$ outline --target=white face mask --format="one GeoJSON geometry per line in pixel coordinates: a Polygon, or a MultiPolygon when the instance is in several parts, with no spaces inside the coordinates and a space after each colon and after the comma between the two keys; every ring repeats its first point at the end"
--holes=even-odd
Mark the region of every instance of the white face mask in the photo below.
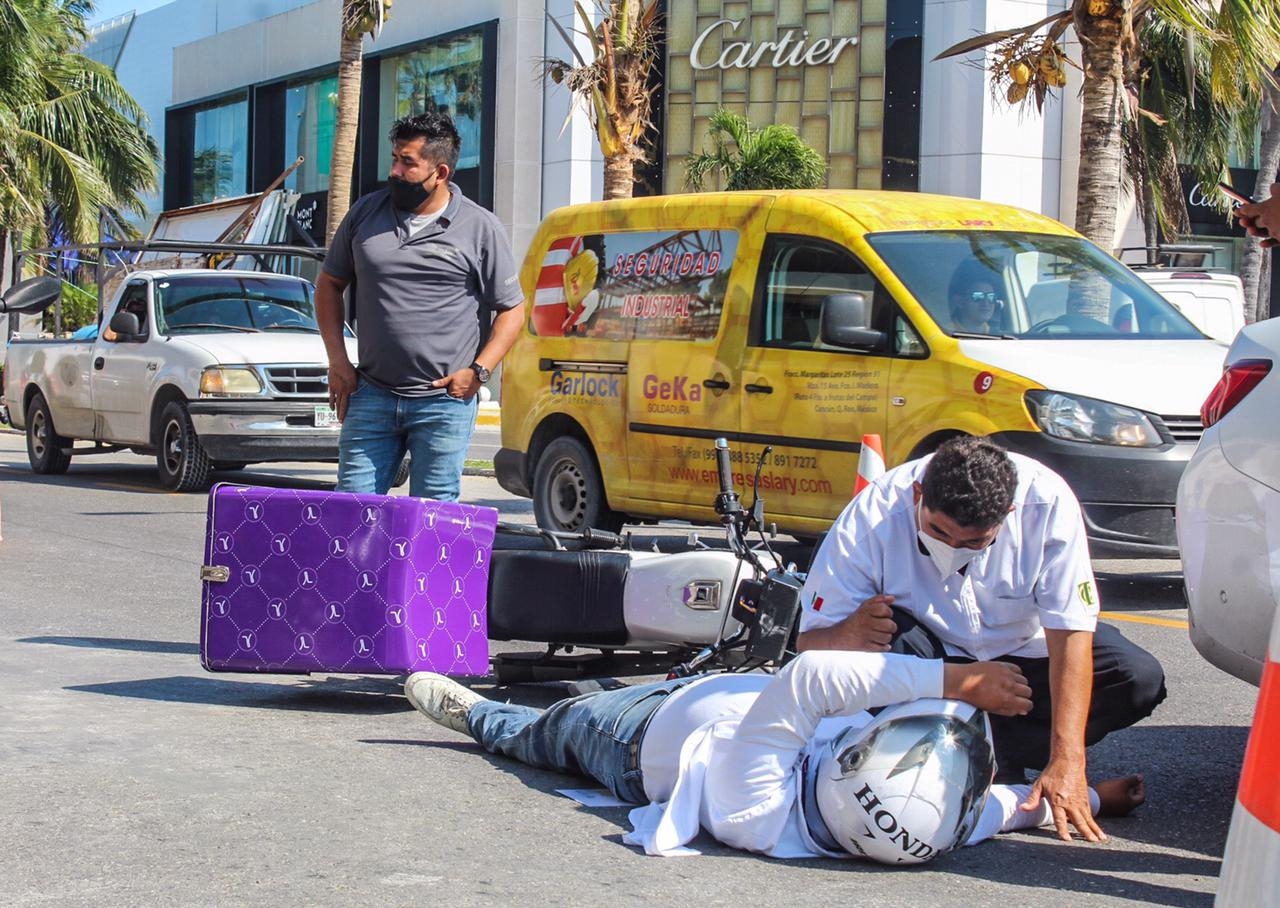
{"type": "Polygon", "coordinates": [[[921,512],[921,503],[917,503],[917,515],[918,537],[944,580],[962,569],[985,550],[975,550],[967,548],[955,548],[925,533],[922,527],[921,512]]]}

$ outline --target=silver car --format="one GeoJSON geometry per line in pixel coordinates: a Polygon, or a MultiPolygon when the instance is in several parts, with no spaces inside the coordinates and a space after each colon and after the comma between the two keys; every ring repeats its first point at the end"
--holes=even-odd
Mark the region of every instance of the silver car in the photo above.
{"type": "Polygon", "coordinates": [[[1179,483],[1176,510],[1177,530],[1189,606],[1190,637],[1197,650],[1214,665],[1257,686],[1260,680],[1271,628],[1280,600],[1280,365],[1280,317],[1244,327],[1227,353],[1223,376],[1200,411],[1206,430],[1179,483]]]}

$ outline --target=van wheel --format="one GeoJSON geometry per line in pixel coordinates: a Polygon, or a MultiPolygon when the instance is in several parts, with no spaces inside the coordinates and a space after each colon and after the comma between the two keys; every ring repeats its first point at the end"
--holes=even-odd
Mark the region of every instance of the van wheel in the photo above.
{"type": "Polygon", "coordinates": [[[622,516],[608,507],[603,484],[596,461],[589,448],[576,438],[564,436],[552,441],[541,453],[534,472],[533,494],[534,512],[538,526],[547,530],[577,532],[589,527],[614,532],[622,528],[622,516]]]}
{"type": "Polygon", "coordinates": [[[184,492],[202,489],[208,484],[211,470],[211,462],[193,427],[185,404],[179,401],[172,401],[164,407],[161,416],[157,462],[160,484],[167,489],[184,492]]]}
{"type": "Polygon", "coordinates": [[[26,418],[26,439],[30,465],[35,473],[49,475],[66,473],[72,456],[63,449],[71,446],[70,440],[56,434],[47,402],[41,393],[37,392],[33,397],[28,408],[26,418]]]}

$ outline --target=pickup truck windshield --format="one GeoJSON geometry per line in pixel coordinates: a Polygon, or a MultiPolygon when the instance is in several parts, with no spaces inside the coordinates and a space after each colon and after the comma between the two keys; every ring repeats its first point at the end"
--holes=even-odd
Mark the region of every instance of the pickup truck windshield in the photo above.
{"type": "Polygon", "coordinates": [[[308,333],[318,333],[310,283],[302,280],[275,279],[228,272],[224,274],[172,276],[157,280],[155,284],[155,301],[159,331],[163,334],[224,331],[290,331],[308,333]]]}
{"type": "Polygon", "coordinates": [[[1009,232],[935,232],[878,233],[867,238],[873,248],[942,329],[953,336],[1041,339],[1108,339],[1112,338],[1199,339],[1205,337],[1179,311],[1116,260],[1081,238],[1009,232]]]}

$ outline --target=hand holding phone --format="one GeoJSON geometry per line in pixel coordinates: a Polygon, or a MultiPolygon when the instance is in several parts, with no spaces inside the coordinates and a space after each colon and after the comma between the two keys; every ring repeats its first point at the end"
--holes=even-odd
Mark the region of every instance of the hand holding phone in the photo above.
{"type": "Polygon", "coordinates": [[[1229,184],[1224,182],[1219,182],[1218,187],[1221,192],[1236,202],[1237,206],[1241,204],[1255,204],[1257,200],[1247,195],[1240,192],[1229,184]]]}
{"type": "Polygon", "coordinates": [[[1255,218],[1241,215],[1238,210],[1241,205],[1248,204],[1257,204],[1257,200],[1240,192],[1230,185],[1224,182],[1219,182],[1218,187],[1221,192],[1233,200],[1233,212],[1249,233],[1262,238],[1267,238],[1271,244],[1275,241],[1269,239],[1271,235],[1267,228],[1257,223],[1255,218]]]}

